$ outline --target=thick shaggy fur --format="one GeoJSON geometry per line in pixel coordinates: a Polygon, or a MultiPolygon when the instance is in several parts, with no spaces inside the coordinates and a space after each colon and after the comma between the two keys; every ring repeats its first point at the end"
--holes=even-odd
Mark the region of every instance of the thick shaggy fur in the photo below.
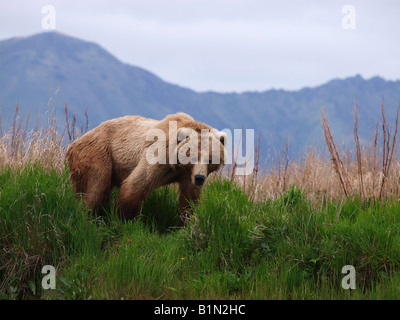
{"type": "Polygon", "coordinates": [[[227,136],[203,123],[195,121],[192,117],[183,113],[177,113],[159,121],[138,116],[127,116],[107,121],[102,123],[72,143],[67,152],[67,156],[71,180],[77,194],[82,194],[85,201],[94,210],[101,209],[109,201],[110,195],[114,187],[119,186],[118,203],[120,215],[126,219],[132,219],[137,215],[144,200],[151,191],[161,186],[173,183],[178,183],[180,192],[179,209],[182,221],[185,222],[185,213],[189,205],[189,201],[197,202],[201,189],[195,182],[195,176],[199,174],[206,176],[219,168],[221,164],[211,164],[213,150],[219,151],[223,162],[223,140],[227,136]],[[194,148],[199,148],[199,158],[209,159],[209,164],[194,163],[180,164],[169,164],[169,151],[168,147],[169,127],[169,121],[176,121],[178,131],[185,128],[195,129],[199,137],[198,141],[204,141],[200,137],[202,129],[212,130],[206,138],[211,142],[208,154],[201,153],[200,145],[190,145],[190,138],[178,142],[177,151],[185,143],[194,148]],[[150,129],[160,129],[165,132],[167,140],[165,152],[166,152],[167,164],[150,164],[146,157],[146,149],[154,143],[146,140],[146,136],[150,129]],[[211,149],[211,143],[215,147],[217,142],[217,148],[211,149]]]}

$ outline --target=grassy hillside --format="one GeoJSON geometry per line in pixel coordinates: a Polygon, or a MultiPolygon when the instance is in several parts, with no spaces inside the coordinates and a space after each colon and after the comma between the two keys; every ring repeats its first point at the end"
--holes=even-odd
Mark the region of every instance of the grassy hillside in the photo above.
{"type": "Polygon", "coordinates": [[[115,217],[112,204],[105,216],[92,217],[81,202],[76,202],[68,180],[68,171],[44,170],[40,167],[31,166],[18,171],[2,169],[0,173],[0,292],[1,298],[44,299],[324,299],[397,299],[400,284],[400,204],[396,201],[362,203],[356,199],[339,202],[324,201],[319,207],[312,204],[301,190],[293,187],[276,199],[253,203],[236,183],[217,177],[207,184],[199,205],[194,207],[191,221],[186,228],[177,228],[177,191],[173,188],[164,188],[152,193],[144,205],[140,218],[134,223],[122,221],[115,217]],[[56,290],[43,290],[41,268],[47,264],[55,266],[57,273],[56,290]],[[353,265],[356,270],[356,290],[346,290],[341,287],[342,269],[346,265],[353,265]]]}
{"type": "Polygon", "coordinates": [[[247,177],[234,177],[235,165],[209,178],[198,205],[192,207],[193,211],[189,225],[179,228],[177,189],[173,186],[155,190],[144,203],[140,217],[134,222],[125,222],[117,218],[115,212],[116,192],[104,215],[94,217],[81,201],[75,200],[64,158],[66,146],[82,133],[66,111],[67,127],[59,131],[50,120],[47,130],[25,131],[24,121],[16,116],[11,127],[0,132],[0,298],[5,299],[398,299],[400,284],[400,240],[399,163],[397,159],[397,125],[387,134],[391,124],[385,120],[383,111],[382,132],[377,130],[371,143],[352,150],[337,150],[328,123],[324,122],[325,136],[330,153],[319,156],[315,151],[306,152],[301,162],[291,162],[284,145],[279,162],[264,173],[256,164],[253,174],[247,177]],[[41,270],[47,264],[56,268],[56,289],[43,290],[41,270]],[[356,272],[356,288],[348,291],[342,287],[342,267],[352,265],[356,272]],[[383,136],[383,146],[377,141],[383,136]]]}

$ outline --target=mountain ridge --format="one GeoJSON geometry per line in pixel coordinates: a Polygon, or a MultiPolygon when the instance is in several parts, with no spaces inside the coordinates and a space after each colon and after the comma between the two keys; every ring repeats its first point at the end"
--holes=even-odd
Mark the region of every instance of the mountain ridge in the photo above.
{"type": "Polygon", "coordinates": [[[352,136],[354,102],[359,101],[359,132],[362,139],[367,140],[380,114],[380,108],[383,96],[389,116],[393,113],[400,101],[400,80],[386,80],[378,76],[366,79],[359,75],[342,79],[333,79],[316,87],[305,87],[299,90],[272,89],[263,91],[251,91],[224,93],[213,91],[198,92],[186,87],[169,83],[153,73],[142,68],[122,62],[96,43],[78,39],[56,32],[47,32],[41,34],[25,37],[11,38],[0,42],[0,109],[4,119],[11,119],[18,103],[22,114],[30,110],[34,113],[47,111],[49,98],[58,99],[57,107],[63,111],[65,101],[72,111],[77,113],[78,119],[82,119],[84,111],[87,107],[91,128],[108,119],[129,114],[135,114],[160,119],[167,114],[181,111],[189,113],[197,119],[220,129],[249,128],[261,133],[265,155],[271,149],[277,150],[288,134],[292,139],[292,149],[299,154],[307,145],[321,143],[323,137],[320,122],[322,107],[326,110],[335,135],[339,141],[352,136]],[[60,91],[56,97],[55,93],[59,85],[60,91]]]}

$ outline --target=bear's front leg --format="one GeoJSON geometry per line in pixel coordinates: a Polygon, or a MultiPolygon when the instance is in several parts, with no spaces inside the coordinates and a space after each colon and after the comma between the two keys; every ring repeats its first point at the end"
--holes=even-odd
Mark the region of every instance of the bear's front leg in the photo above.
{"type": "Polygon", "coordinates": [[[132,220],[139,214],[141,206],[143,202],[152,189],[153,185],[151,172],[148,172],[147,166],[143,164],[143,160],[139,164],[122,183],[119,190],[118,199],[118,212],[121,218],[124,218],[128,220],[132,220]]]}
{"type": "Polygon", "coordinates": [[[185,226],[190,218],[189,215],[190,204],[192,201],[195,205],[196,204],[200,195],[201,191],[201,187],[196,186],[194,185],[190,182],[185,182],[187,183],[180,183],[180,187],[179,208],[179,213],[182,225],[185,226]]]}
{"type": "Polygon", "coordinates": [[[118,198],[118,213],[121,218],[128,220],[132,220],[138,215],[140,211],[141,205],[145,196],[145,194],[139,190],[132,190],[132,186],[125,180],[122,184],[119,191],[118,198]]]}

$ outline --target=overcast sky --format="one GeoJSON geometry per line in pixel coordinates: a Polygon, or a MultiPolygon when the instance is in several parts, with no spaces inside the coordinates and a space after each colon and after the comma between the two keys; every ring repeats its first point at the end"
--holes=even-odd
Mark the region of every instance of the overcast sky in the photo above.
{"type": "Polygon", "coordinates": [[[359,74],[366,78],[378,75],[389,80],[400,79],[400,0],[344,1],[335,0],[315,1],[286,0],[278,1],[254,0],[159,0],[128,1],[116,0],[111,1],[97,0],[74,1],[38,0],[18,0],[12,1],[0,0],[0,39],[30,35],[43,32],[42,21],[45,16],[41,11],[44,5],[53,5],[56,12],[56,31],[86,40],[96,42],[124,62],[147,69],[167,81],[199,91],[213,90],[223,92],[265,90],[273,88],[295,90],[307,86],[316,86],[337,77],[342,78],[359,74]],[[355,17],[348,11],[341,13],[345,4],[354,7],[355,17]],[[356,27],[347,29],[342,26],[356,27]]]}

